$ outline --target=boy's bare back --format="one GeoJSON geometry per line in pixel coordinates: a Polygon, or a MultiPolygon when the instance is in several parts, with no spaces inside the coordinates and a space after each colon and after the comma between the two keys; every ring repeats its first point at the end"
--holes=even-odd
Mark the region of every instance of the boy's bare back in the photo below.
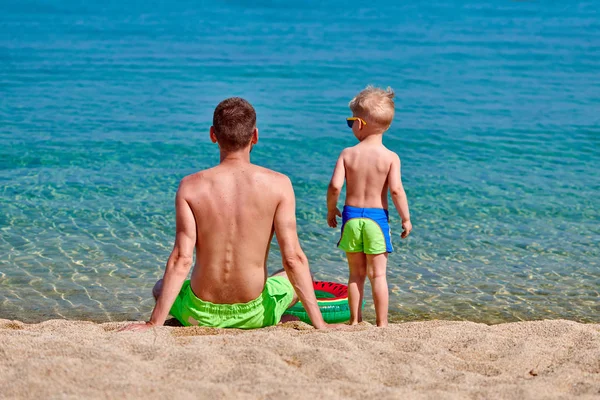
{"type": "Polygon", "coordinates": [[[354,146],[343,150],[340,156],[341,161],[344,167],[346,184],[346,195],[345,204],[356,207],[367,208],[379,208],[388,209],[388,180],[393,166],[398,158],[396,154],[389,150],[382,143],[370,143],[366,140],[354,146]]]}

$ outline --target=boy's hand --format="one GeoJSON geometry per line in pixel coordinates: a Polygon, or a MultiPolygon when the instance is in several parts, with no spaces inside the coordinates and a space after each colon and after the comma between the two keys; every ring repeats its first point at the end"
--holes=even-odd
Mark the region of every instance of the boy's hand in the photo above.
{"type": "Polygon", "coordinates": [[[328,211],[327,216],[327,222],[330,227],[335,228],[337,227],[337,221],[336,217],[338,216],[341,217],[342,215],[339,209],[337,207],[333,210],[328,211]]]}
{"type": "Polygon", "coordinates": [[[402,224],[403,231],[401,235],[401,238],[405,238],[409,235],[412,230],[412,225],[410,220],[406,221],[405,220],[402,224]]]}

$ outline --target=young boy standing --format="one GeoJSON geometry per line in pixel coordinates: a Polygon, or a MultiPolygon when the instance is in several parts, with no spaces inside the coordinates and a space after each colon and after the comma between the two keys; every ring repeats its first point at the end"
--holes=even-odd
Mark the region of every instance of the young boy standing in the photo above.
{"type": "Polygon", "coordinates": [[[327,221],[330,227],[337,227],[337,215],[342,217],[341,238],[337,246],[346,252],[349,266],[348,298],[351,315],[350,324],[354,325],[362,321],[361,306],[364,295],[364,285],[367,275],[371,283],[375,307],[377,327],[385,327],[388,323],[388,301],[389,297],[386,275],[388,253],[392,253],[391,232],[389,226],[388,203],[388,187],[395,206],[402,220],[402,238],[406,238],[412,230],[407,199],[401,180],[400,160],[397,154],[387,149],[382,142],[383,133],[389,128],[394,116],[394,92],[390,87],[386,90],[368,86],[348,104],[354,116],[347,118],[348,125],[352,130],[359,143],[353,147],[344,149],[338,158],[328,190],[327,199],[328,214],[327,221]],[[342,214],[337,207],[337,201],[346,180],[346,198],[342,214]]]}

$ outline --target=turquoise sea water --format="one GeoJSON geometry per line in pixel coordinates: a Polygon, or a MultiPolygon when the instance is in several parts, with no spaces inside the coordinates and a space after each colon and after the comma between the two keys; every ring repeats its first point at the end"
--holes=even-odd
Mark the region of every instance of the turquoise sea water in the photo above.
{"type": "MultiPolygon", "coordinates": [[[[254,162],[290,175],[297,194],[300,239],[318,279],[346,281],[346,258],[334,247],[339,234],[325,225],[325,190],[338,152],[355,141],[345,125],[348,101],[368,83],[396,89],[396,119],[384,140],[401,158],[414,229],[410,238],[401,242],[399,215],[391,209],[396,252],[389,258],[390,310],[394,320],[451,319],[496,322],[552,318],[600,322],[600,5],[597,1],[538,2],[437,0],[424,4],[395,4],[384,2],[248,1],[210,2],[109,1],[100,3],[65,0],[33,1],[3,0],[0,7],[0,315],[30,322],[62,317],[99,321],[146,318],[154,305],[149,290],[161,275],[174,238],[174,196],[178,181],[187,174],[218,163],[218,149],[207,139],[213,109],[220,100],[235,95],[247,98],[256,107],[261,138],[252,155],[254,162]]],[[[280,266],[276,247],[269,260],[270,271],[280,266]]],[[[365,308],[372,317],[370,296],[365,308]]]]}

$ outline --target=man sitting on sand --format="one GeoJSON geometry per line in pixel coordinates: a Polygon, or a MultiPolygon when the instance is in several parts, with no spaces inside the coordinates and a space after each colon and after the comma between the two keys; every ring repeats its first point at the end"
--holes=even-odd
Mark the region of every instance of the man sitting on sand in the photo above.
{"type": "Polygon", "coordinates": [[[220,151],[220,164],[214,167],[185,177],[180,183],[176,196],[176,235],[174,248],[168,260],[163,278],[154,287],[153,293],[157,301],[149,322],[130,325],[124,330],[144,330],[154,326],[162,326],[170,313],[185,326],[194,325],[213,327],[251,329],[277,324],[286,309],[301,300],[315,328],[320,329],[328,327],[323,319],[316,300],[307,259],[300,246],[296,230],[295,197],[290,180],[285,175],[251,164],[250,157],[251,147],[259,141],[255,110],[248,102],[240,98],[228,98],[215,108],[210,136],[213,143],[218,143],[220,151]],[[274,232],[281,250],[284,271],[267,278],[266,261],[274,232]],[[190,280],[185,280],[193,263],[194,247],[196,251],[196,261],[190,280]]]}

